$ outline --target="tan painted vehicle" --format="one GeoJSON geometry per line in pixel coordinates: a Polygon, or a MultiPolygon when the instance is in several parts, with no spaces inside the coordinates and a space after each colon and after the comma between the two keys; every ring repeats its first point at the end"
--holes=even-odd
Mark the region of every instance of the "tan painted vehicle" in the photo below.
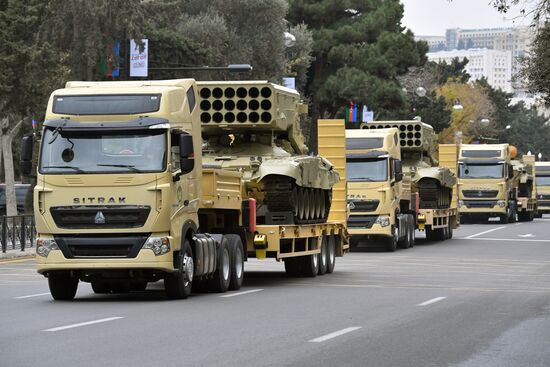
{"type": "MultiPolygon", "coordinates": [[[[256,251],[256,243],[263,243],[262,253],[280,259],[284,257],[299,257],[317,265],[321,262],[334,264],[334,257],[345,252],[345,226],[339,223],[287,227],[275,226],[256,227],[255,205],[245,195],[242,172],[203,167],[200,113],[196,81],[189,79],[160,81],[100,82],[68,82],[65,88],[52,92],[41,137],[36,187],[34,191],[34,207],[37,235],[37,271],[47,277],[53,299],[73,299],[80,281],[90,282],[95,293],[114,293],[145,289],[148,282],[163,280],[168,298],[186,298],[194,287],[220,292],[239,288],[242,284],[247,253],[256,251]]],[[[33,137],[26,136],[22,143],[22,173],[31,174],[33,137]]],[[[300,268],[300,274],[315,276],[300,268]]]]}
{"type": "MultiPolygon", "coordinates": [[[[410,121],[385,121],[363,124],[362,129],[346,131],[346,150],[348,189],[348,203],[350,210],[348,225],[352,245],[363,243],[370,245],[382,240],[386,250],[393,251],[397,248],[407,248],[415,245],[415,229],[425,230],[428,240],[444,240],[452,237],[453,230],[458,225],[456,208],[453,204],[452,193],[457,180],[449,167],[438,166],[433,158],[434,154],[435,135],[432,127],[417,120],[410,121]]],[[[456,153],[453,163],[447,158],[450,167],[456,167],[456,153]]],[[[455,145],[439,148],[445,150],[456,149],[455,145]]]]}
{"type": "Polygon", "coordinates": [[[550,213],[550,162],[535,162],[536,172],[535,174],[537,207],[536,212],[536,217],[540,218],[546,213],[550,213]]]}
{"type": "Polygon", "coordinates": [[[508,144],[464,144],[460,146],[459,167],[459,210],[462,222],[481,220],[486,220],[491,217],[498,216],[503,223],[515,222],[518,218],[518,213],[523,213],[519,216],[519,220],[532,220],[536,204],[533,189],[533,175],[534,169],[533,160],[525,156],[526,162],[513,160],[515,156],[515,149],[508,144]]]}

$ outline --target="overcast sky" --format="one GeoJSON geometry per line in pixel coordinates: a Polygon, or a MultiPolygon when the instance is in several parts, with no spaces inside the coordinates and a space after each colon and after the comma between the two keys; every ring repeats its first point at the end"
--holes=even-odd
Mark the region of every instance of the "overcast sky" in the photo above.
{"type": "Polygon", "coordinates": [[[496,11],[489,3],[490,0],[454,0],[450,3],[449,0],[401,0],[404,5],[405,12],[402,24],[413,31],[417,35],[444,35],[447,28],[463,28],[467,29],[476,28],[494,28],[498,27],[529,26],[529,21],[523,17],[519,16],[519,9],[515,8],[508,14],[504,15],[496,11]]]}

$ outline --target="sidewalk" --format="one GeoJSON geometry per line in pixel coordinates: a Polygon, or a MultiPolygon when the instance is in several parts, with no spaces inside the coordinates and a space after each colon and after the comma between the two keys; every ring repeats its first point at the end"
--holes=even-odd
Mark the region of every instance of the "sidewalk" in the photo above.
{"type": "Polygon", "coordinates": [[[25,248],[25,251],[21,251],[20,249],[7,249],[6,253],[3,253],[0,248],[0,260],[24,257],[34,257],[36,253],[35,248],[36,247],[31,247],[33,248],[25,248]]]}

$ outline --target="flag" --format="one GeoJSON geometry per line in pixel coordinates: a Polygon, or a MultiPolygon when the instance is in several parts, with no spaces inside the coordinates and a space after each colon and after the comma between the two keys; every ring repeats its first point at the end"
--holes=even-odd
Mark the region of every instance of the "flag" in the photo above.
{"type": "Polygon", "coordinates": [[[354,122],[353,113],[354,109],[354,105],[352,100],[351,99],[350,104],[348,116],[348,121],[350,122],[354,122]]]}
{"type": "Polygon", "coordinates": [[[354,105],[353,108],[352,122],[357,122],[357,105],[354,105]]]}

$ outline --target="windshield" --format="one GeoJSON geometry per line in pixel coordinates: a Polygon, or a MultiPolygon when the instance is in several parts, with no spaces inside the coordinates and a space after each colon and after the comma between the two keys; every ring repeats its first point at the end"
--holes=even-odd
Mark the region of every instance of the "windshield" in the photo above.
{"type": "Polygon", "coordinates": [[[537,176],[536,179],[536,186],[550,186],[550,176],[537,176]]]}
{"type": "Polygon", "coordinates": [[[163,172],[166,165],[166,130],[162,129],[127,131],[123,133],[119,131],[69,131],[55,130],[46,128],[42,140],[42,147],[39,168],[40,172],[45,174],[80,173],[163,172]]]}
{"type": "Polygon", "coordinates": [[[490,178],[504,178],[504,164],[500,163],[483,164],[459,163],[459,177],[462,178],[479,179],[490,178]]]}
{"type": "Polygon", "coordinates": [[[365,159],[348,158],[346,164],[347,180],[353,182],[383,182],[387,180],[388,168],[387,158],[365,159]]]}

